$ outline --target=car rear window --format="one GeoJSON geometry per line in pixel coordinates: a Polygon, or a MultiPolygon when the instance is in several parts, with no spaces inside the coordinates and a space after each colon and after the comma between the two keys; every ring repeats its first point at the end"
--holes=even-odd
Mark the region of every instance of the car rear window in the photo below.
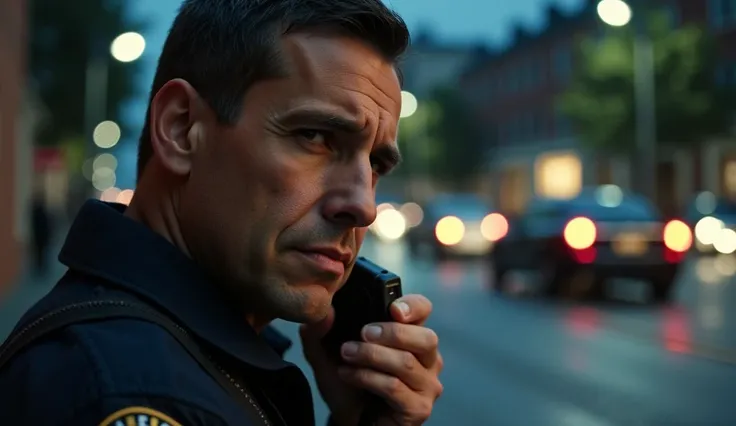
{"type": "Polygon", "coordinates": [[[659,214],[650,206],[645,203],[634,200],[624,201],[616,206],[603,206],[595,202],[580,202],[571,204],[567,210],[569,215],[574,216],[580,215],[588,217],[596,221],[606,221],[610,222],[621,221],[650,221],[659,220],[659,214]]]}

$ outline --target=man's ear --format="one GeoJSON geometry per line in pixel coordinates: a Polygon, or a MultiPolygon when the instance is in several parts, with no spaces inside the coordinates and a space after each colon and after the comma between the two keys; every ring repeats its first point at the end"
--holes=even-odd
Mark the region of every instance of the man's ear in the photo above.
{"type": "Polygon", "coordinates": [[[190,173],[194,155],[198,145],[198,141],[202,131],[201,114],[202,101],[198,93],[187,81],[180,79],[169,80],[157,93],[152,100],[150,112],[150,138],[153,150],[159,162],[168,170],[178,176],[186,176],[190,173]]]}

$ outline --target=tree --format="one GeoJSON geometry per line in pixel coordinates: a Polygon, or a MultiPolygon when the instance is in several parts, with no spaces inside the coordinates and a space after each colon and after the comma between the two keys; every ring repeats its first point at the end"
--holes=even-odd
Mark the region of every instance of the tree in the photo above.
{"type": "MultiPolygon", "coordinates": [[[[49,123],[39,131],[37,144],[57,146],[63,144],[80,145],[84,142],[85,89],[86,69],[89,58],[94,54],[109,55],[109,45],[117,35],[130,31],[142,31],[144,23],[133,21],[126,16],[127,0],[75,0],[71,6],[69,2],[53,0],[32,0],[30,6],[31,24],[29,38],[29,71],[40,97],[49,111],[49,123]]],[[[120,108],[125,101],[137,95],[134,79],[139,68],[139,61],[131,63],[121,63],[110,57],[105,117],[119,123],[124,133],[128,127],[120,119],[120,108]]]]}
{"type": "Polygon", "coordinates": [[[482,135],[473,111],[458,92],[451,88],[441,87],[434,90],[426,100],[420,100],[415,114],[400,121],[399,143],[406,157],[404,173],[418,175],[428,175],[440,181],[461,186],[476,176],[486,159],[482,135]]]}
{"type": "MultiPolygon", "coordinates": [[[[701,28],[690,26],[673,28],[665,14],[652,13],[648,22],[648,29],[654,48],[655,90],[656,102],[657,140],[660,145],[692,146],[710,136],[723,133],[728,130],[731,111],[731,96],[715,85],[716,58],[715,43],[701,28]]],[[[587,40],[582,43],[579,62],[572,84],[560,100],[560,108],[571,120],[583,142],[592,148],[613,152],[618,151],[631,152],[635,145],[634,60],[634,35],[630,25],[623,28],[610,28],[602,40],[587,40]]]]}

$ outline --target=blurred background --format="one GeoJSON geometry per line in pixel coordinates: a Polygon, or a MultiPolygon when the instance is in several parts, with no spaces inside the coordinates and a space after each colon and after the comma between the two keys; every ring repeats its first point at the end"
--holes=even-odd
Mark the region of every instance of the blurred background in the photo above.
{"type": "MultiPolygon", "coordinates": [[[[736,0],[521,0],[500,2],[392,0],[389,4],[405,17],[413,33],[413,44],[400,66],[405,77],[399,141],[406,163],[379,186],[378,215],[362,253],[402,276],[405,292],[421,292],[433,300],[436,308],[430,325],[438,331],[446,359],[445,392],[429,425],[736,425],[736,139],[736,0]]],[[[0,340],[4,338],[27,307],[48,291],[63,270],[55,259],[71,219],[86,198],[128,203],[135,189],[136,150],[157,58],[180,1],[106,0],[0,0],[0,308],[0,340]]],[[[279,328],[296,339],[295,324],[278,323],[279,328]]],[[[297,364],[306,366],[297,347],[289,356],[297,364]]],[[[326,417],[325,406],[318,404],[318,422],[326,417]]]]}

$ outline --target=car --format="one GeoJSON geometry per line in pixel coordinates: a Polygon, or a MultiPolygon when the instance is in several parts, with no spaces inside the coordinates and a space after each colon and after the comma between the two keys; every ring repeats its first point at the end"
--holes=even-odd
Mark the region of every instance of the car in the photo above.
{"type": "Polygon", "coordinates": [[[593,279],[590,295],[597,298],[604,295],[605,281],[610,278],[633,278],[651,282],[653,299],[658,302],[665,302],[670,299],[679,269],[692,243],[692,232],[685,222],[676,219],[665,222],[655,208],[646,198],[633,194],[626,194],[618,187],[607,185],[591,190],[585,190],[575,198],[565,200],[537,198],[531,200],[525,212],[510,223],[507,235],[496,243],[496,247],[490,254],[494,281],[491,286],[495,291],[504,292],[508,290],[507,273],[514,270],[532,270],[540,273],[543,293],[549,296],[558,295],[581,272],[588,272],[593,279]]]}
{"type": "Polygon", "coordinates": [[[731,254],[736,253],[736,199],[719,198],[709,192],[701,192],[689,206],[686,213],[686,222],[693,228],[695,239],[692,251],[702,255],[715,254],[731,254]]]}
{"type": "Polygon", "coordinates": [[[502,236],[506,220],[503,216],[493,211],[491,205],[474,194],[445,194],[434,198],[423,206],[423,217],[422,222],[408,230],[405,237],[411,254],[416,255],[421,253],[423,249],[428,249],[431,256],[436,259],[442,259],[455,256],[484,256],[492,249],[494,242],[502,236]]]}

